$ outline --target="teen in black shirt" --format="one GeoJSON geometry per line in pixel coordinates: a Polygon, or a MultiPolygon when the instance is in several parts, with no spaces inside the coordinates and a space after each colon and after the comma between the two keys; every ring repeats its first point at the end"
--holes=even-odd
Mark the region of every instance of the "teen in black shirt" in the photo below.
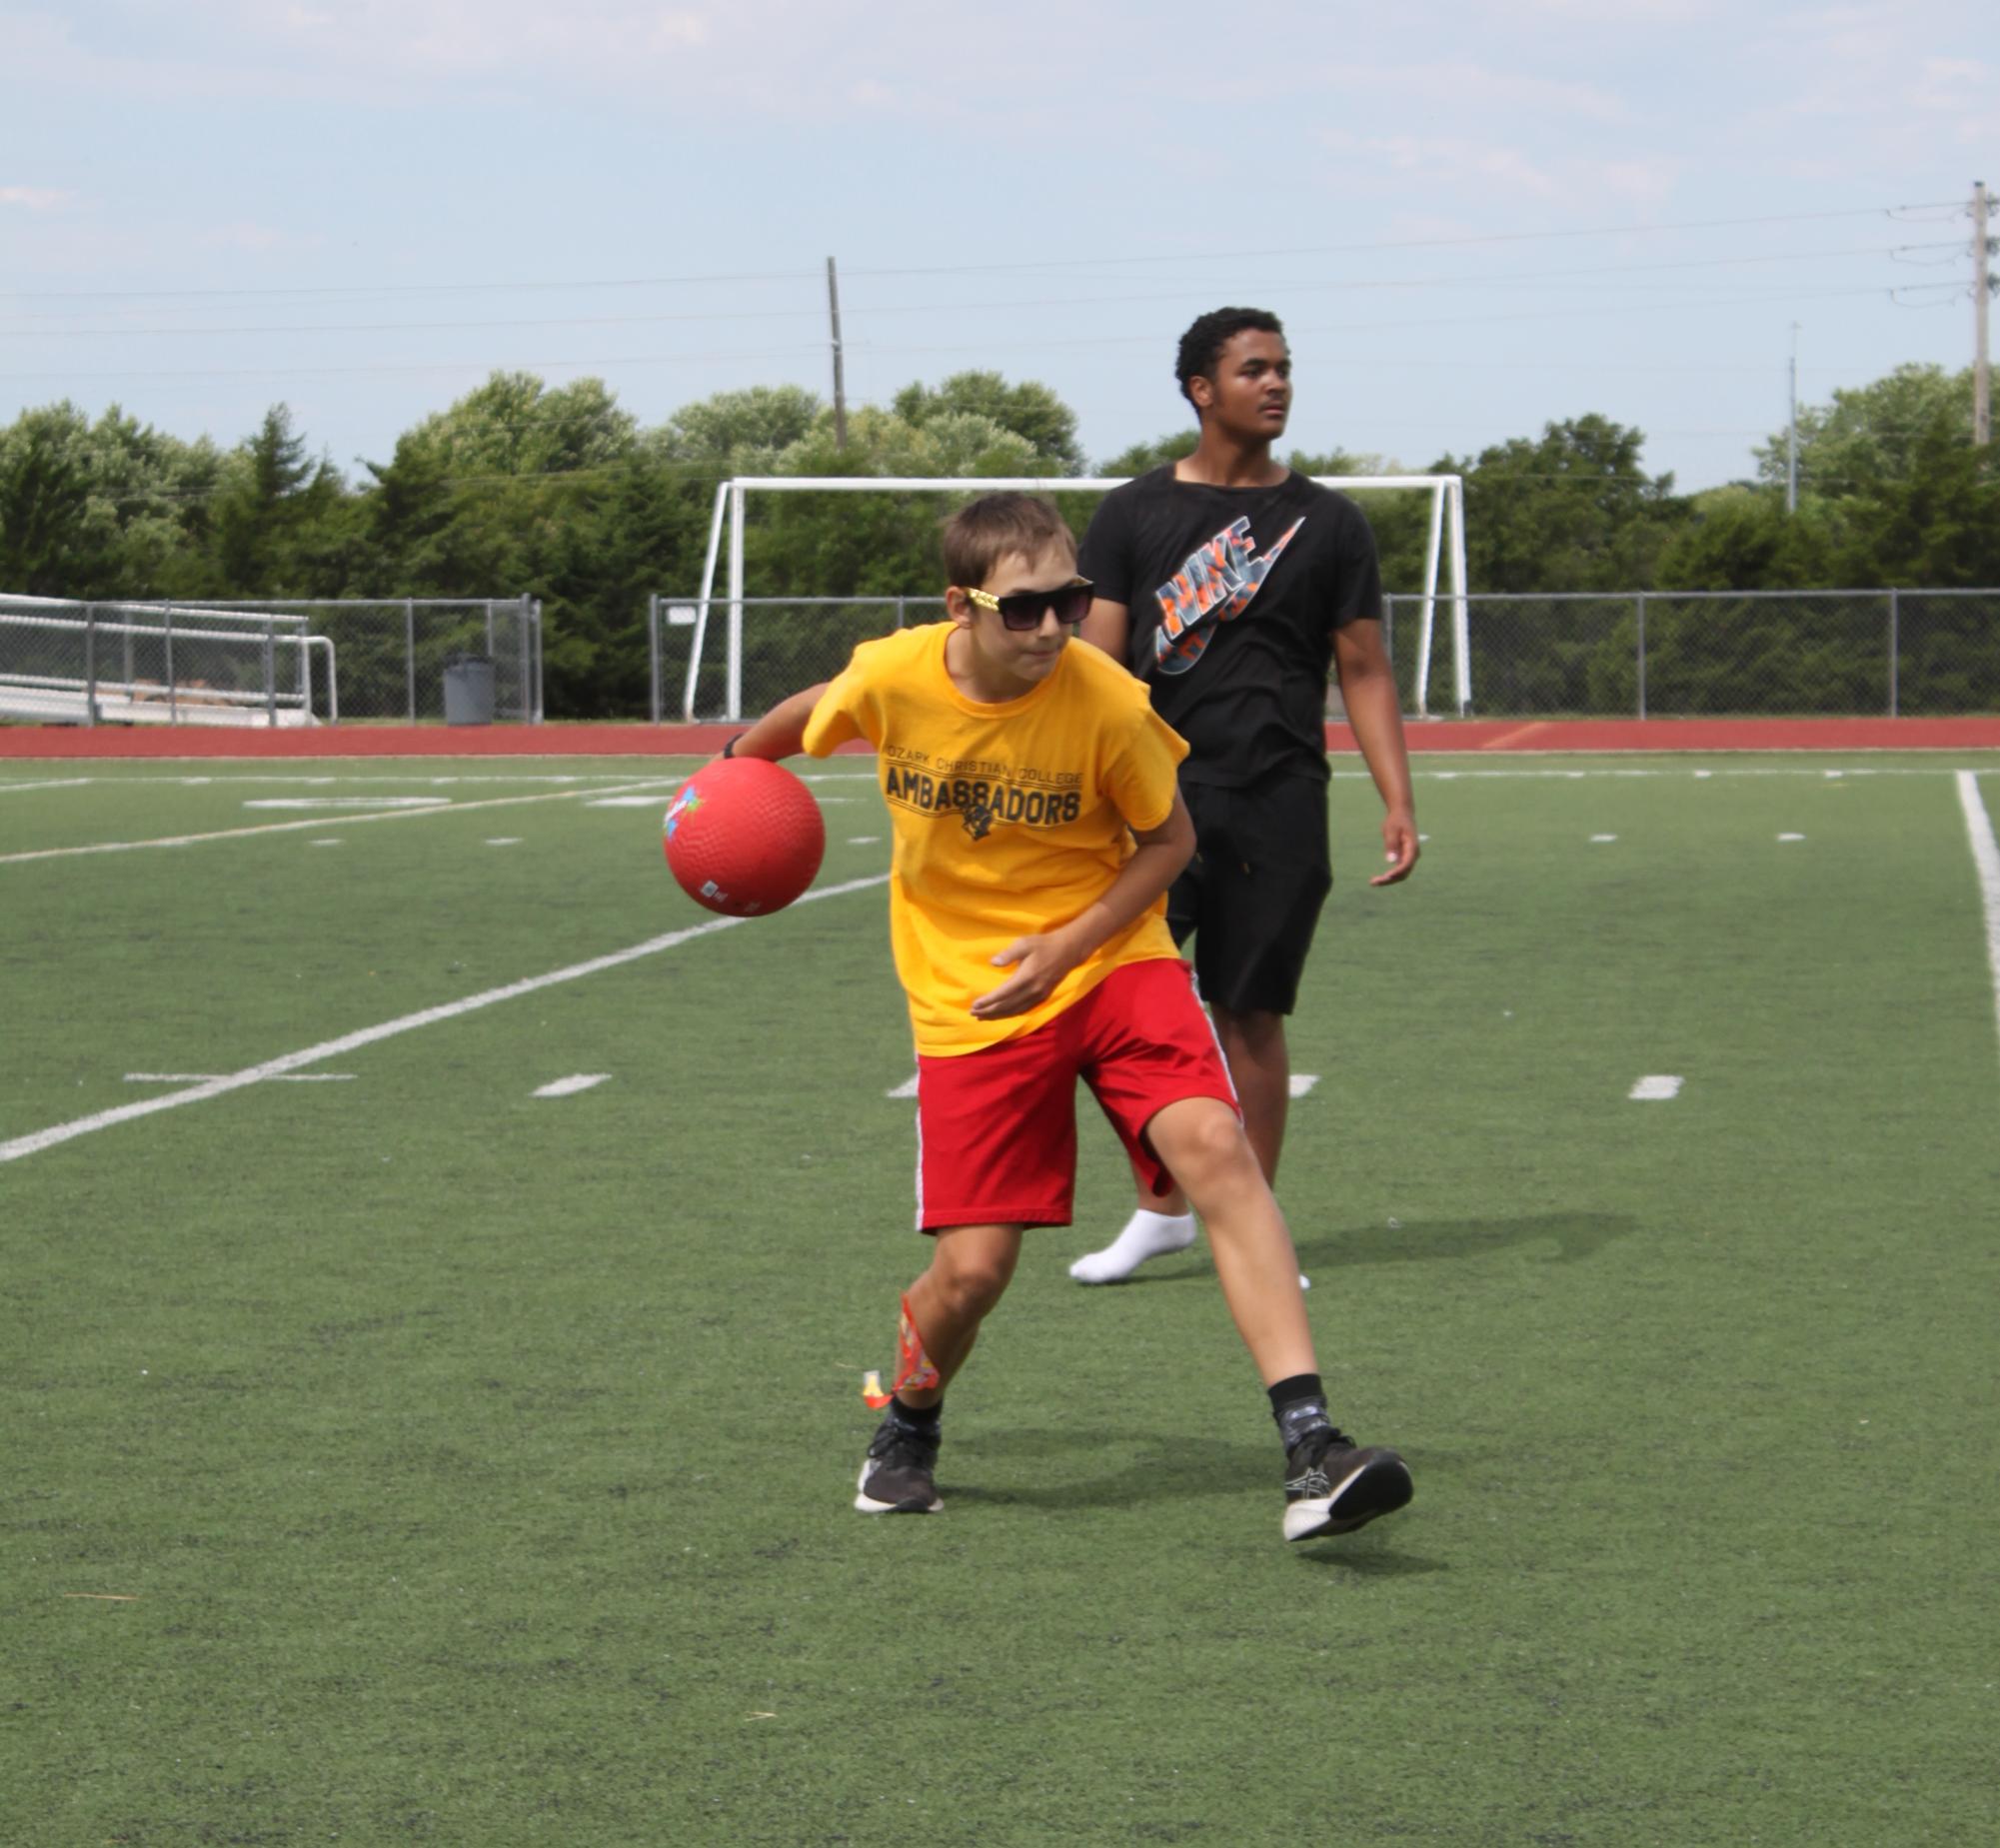
{"type": "MultiPolygon", "coordinates": [[[[1176,375],[1201,424],[1194,453],[1107,494],[1084,538],[1078,566],[1097,594],[1080,633],[1148,683],[1154,708],[1191,746],[1179,778],[1197,829],[1197,857],[1169,892],[1168,920],[1179,942],[1193,935],[1196,974],[1238,1091],[1249,1139],[1274,1183],[1290,1094],[1285,1024],[1331,877],[1326,817],[1325,686],[1337,675],[1349,722],[1383,803],[1386,870],[1369,883],[1390,886],[1409,876],[1419,852],[1399,702],[1382,635],[1379,576],[1371,532],[1354,503],[1293,473],[1270,455],[1291,407],[1290,359],[1277,318],[1256,309],[1223,309],[1199,318],[1181,339],[1176,375]]],[[[1183,1197],[1141,1195],[1139,1207],[1113,1244],[1071,1264],[1078,1281],[1105,1283],[1128,1275],[1146,1258],[1190,1244],[1195,1228],[1183,1197]]]]}

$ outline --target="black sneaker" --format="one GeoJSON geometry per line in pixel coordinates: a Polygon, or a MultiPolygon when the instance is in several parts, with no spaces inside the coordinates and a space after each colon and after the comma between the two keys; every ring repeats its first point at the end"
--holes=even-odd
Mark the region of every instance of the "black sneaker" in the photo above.
{"type": "Polygon", "coordinates": [[[939,1435],[915,1432],[886,1415],[871,1443],[859,1479],[854,1508],[866,1514],[939,1512],[944,1506],[935,1486],[934,1475],[940,1444],[939,1435]]]}
{"type": "Polygon", "coordinates": [[[1283,1537],[1292,1542],[1353,1531],[1380,1515],[1402,1508],[1413,1498],[1413,1481],[1406,1463],[1394,1450],[1383,1447],[1360,1447],[1339,1430],[1325,1426],[1309,1433],[1287,1453],[1283,1537]]]}

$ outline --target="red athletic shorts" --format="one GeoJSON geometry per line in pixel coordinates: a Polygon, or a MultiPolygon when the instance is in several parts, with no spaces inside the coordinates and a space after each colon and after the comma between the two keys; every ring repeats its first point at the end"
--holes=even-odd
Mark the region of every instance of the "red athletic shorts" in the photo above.
{"type": "Polygon", "coordinates": [[[1173,1184],[1144,1133],[1152,1116],[1171,1101],[1208,1096],[1239,1106],[1208,1018],[1194,995],[1191,971],[1179,957],[1162,957],[1121,965],[1074,1005],[1027,1034],[961,1055],[919,1057],[918,1229],[928,1232],[965,1224],[1067,1224],[1071,1221],[1076,1150],[1075,1087],[1078,1077],[1089,1086],[1128,1152],[1157,1192],[1173,1184]]]}

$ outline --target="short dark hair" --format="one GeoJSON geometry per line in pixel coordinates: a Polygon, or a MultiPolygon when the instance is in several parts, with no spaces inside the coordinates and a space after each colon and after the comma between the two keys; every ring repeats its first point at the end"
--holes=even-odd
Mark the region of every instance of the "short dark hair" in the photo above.
{"type": "Polygon", "coordinates": [[[1226,342],[1246,329],[1283,336],[1282,324],[1274,314],[1264,310],[1228,306],[1202,315],[1193,322],[1181,337],[1176,358],[1176,376],[1182,395],[1193,403],[1189,383],[1195,376],[1211,378],[1226,342]]]}
{"type": "Polygon", "coordinates": [[[957,588],[981,588],[1001,559],[1015,554],[1031,560],[1058,543],[1074,555],[1075,539],[1064,519],[1050,502],[1022,493],[997,491],[970,502],[949,519],[943,530],[942,545],[948,582],[957,588]]]}

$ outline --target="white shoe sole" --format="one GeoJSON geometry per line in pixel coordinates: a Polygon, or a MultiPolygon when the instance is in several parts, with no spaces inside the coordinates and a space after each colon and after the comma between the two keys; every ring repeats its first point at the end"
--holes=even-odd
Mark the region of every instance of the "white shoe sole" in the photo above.
{"type": "Polygon", "coordinates": [[[874,1515],[898,1513],[935,1513],[944,1509],[943,1499],[935,1494],[927,1507],[915,1508],[896,1503],[879,1501],[868,1496],[866,1492],[867,1483],[871,1472],[869,1465],[865,1460],[857,1484],[858,1492],[853,1504],[857,1511],[874,1515]]]}
{"type": "Polygon", "coordinates": [[[1283,1516],[1283,1538],[1288,1542],[1351,1532],[1381,1515],[1403,1508],[1413,1498],[1413,1483],[1408,1467],[1397,1458],[1377,1457],[1360,1462],[1335,1484],[1328,1495],[1288,1503],[1283,1516]]]}

